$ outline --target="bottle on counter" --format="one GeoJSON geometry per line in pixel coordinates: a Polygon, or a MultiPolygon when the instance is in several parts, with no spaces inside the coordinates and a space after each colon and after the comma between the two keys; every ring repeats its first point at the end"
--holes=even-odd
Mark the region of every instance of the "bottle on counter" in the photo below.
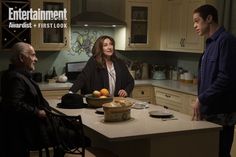
{"type": "Polygon", "coordinates": [[[174,69],[173,66],[169,66],[169,67],[166,72],[166,75],[168,80],[172,80],[173,70],[174,69]]]}
{"type": "Polygon", "coordinates": [[[51,77],[52,79],[56,79],[57,75],[55,68],[54,66],[53,69],[51,77]]]}
{"type": "Polygon", "coordinates": [[[176,66],[174,69],[173,67],[172,74],[172,80],[178,80],[178,72],[176,66]]]}

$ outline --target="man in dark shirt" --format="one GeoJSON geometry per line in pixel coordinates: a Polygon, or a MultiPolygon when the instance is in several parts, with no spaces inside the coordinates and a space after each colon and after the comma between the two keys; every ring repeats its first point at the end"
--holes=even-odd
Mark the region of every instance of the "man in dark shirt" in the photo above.
{"type": "MultiPolygon", "coordinates": [[[[14,44],[12,50],[13,54],[11,59],[11,63],[8,70],[3,74],[1,82],[2,94],[2,102],[0,108],[3,125],[1,123],[1,130],[4,130],[5,132],[1,131],[2,134],[1,139],[1,143],[3,143],[4,147],[5,154],[1,155],[1,157],[29,157],[29,150],[33,149],[33,148],[37,149],[41,146],[46,147],[58,145],[55,135],[53,131],[53,127],[47,115],[46,110],[51,110],[46,100],[44,99],[38,86],[32,79],[31,73],[35,68],[35,64],[37,60],[36,54],[33,47],[29,44],[21,42],[14,44]]],[[[79,144],[80,138],[74,131],[66,128],[62,128],[65,133],[65,137],[73,146],[79,144]]],[[[54,153],[54,157],[59,157],[64,156],[64,152],[58,149],[54,153]]]]}
{"type": "Polygon", "coordinates": [[[220,138],[219,157],[230,157],[230,152],[233,140],[234,132],[234,125],[236,121],[236,105],[235,101],[236,95],[236,75],[235,71],[236,63],[236,38],[225,30],[223,27],[219,26],[218,21],[218,15],[217,11],[213,6],[209,5],[203,5],[194,10],[193,15],[194,27],[198,35],[206,37],[206,47],[204,52],[200,60],[199,67],[199,72],[198,97],[194,105],[194,111],[193,120],[205,120],[213,122],[222,125],[222,129],[220,132],[220,138]]]}
{"type": "Polygon", "coordinates": [[[13,54],[11,58],[11,63],[8,70],[3,74],[1,82],[2,100],[1,109],[4,115],[4,128],[6,131],[4,135],[6,148],[6,156],[15,156],[24,157],[28,156],[28,152],[29,145],[33,145],[37,140],[37,143],[46,142],[46,139],[40,139],[39,136],[41,134],[45,134],[40,126],[40,121],[46,118],[46,114],[42,107],[48,107],[48,105],[44,99],[43,99],[38,87],[32,79],[31,76],[31,71],[35,70],[35,64],[37,61],[36,53],[31,45],[21,42],[19,42],[12,47],[13,54]],[[30,85],[24,80],[26,79],[29,81],[30,85]]]}

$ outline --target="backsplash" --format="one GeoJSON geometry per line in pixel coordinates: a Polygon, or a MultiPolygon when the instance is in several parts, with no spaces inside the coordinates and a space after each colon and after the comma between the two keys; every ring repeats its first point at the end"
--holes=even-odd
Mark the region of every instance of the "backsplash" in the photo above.
{"type": "MultiPolygon", "coordinates": [[[[66,62],[87,61],[91,55],[91,49],[98,36],[105,35],[114,36],[114,28],[80,27],[72,27],[71,42],[71,48],[68,50],[63,50],[59,52],[37,52],[38,62],[36,65],[36,72],[42,72],[44,76],[47,72],[51,73],[53,67],[56,67],[56,71],[58,75],[64,73],[64,69],[66,62]]],[[[197,73],[198,61],[200,54],[185,53],[175,52],[150,51],[140,52],[142,51],[135,51],[131,52],[119,51],[119,56],[123,58],[128,60],[145,62],[151,64],[171,65],[174,66],[182,67],[196,75],[197,73]]],[[[10,55],[9,52],[0,52],[0,71],[7,69],[8,67],[10,55]]]]}
{"type": "Polygon", "coordinates": [[[202,54],[188,53],[177,52],[157,51],[140,51],[130,52],[121,51],[122,56],[124,56],[134,61],[138,61],[145,62],[149,64],[153,64],[166,65],[177,67],[181,67],[197,76],[198,70],[198,62],[201,55],[202,54]]]}

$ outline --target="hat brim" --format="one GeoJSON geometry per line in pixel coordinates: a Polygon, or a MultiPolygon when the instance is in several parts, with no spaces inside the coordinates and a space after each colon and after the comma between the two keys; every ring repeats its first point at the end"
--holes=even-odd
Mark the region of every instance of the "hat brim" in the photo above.
{"type": "Polygon", "coordinates": [[[74,104],[68,104],[58,103],[57,106],[58,108],[71,109],[76,109],[87,108],[88,106],[89,105],[84,103],[74,104]]]}

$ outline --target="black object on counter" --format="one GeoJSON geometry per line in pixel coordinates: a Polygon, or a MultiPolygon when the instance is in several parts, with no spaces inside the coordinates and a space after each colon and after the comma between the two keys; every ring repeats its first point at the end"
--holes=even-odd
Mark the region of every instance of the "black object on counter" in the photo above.
{"type": "Polygon", "coordinates": [[[73,94],[67,93],[69,94],[64,94],[66,95],[62,96],[61,103],[59,103],[58,102],[57,107],[62,108],[72,109],[79,108],[86,108],[87,106],[87,104],[83,103],[83,96],[78,94],[73,94]]]}
{"type": "Polygon", "coordinates": [[[52,73],[51,78],[57,77],[57,74],[54,66],[53,69],[52,73]]]}

